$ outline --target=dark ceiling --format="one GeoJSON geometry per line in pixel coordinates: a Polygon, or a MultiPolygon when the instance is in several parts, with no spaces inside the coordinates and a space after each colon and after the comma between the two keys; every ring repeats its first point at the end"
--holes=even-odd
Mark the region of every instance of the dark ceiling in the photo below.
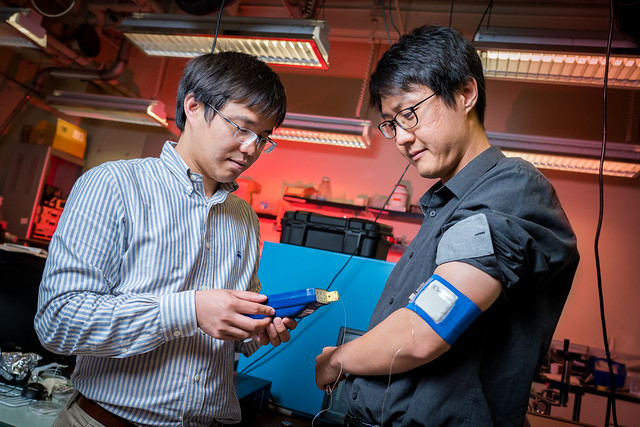
{"type": "MultiPolygon", "coordinates": [[[[479,24],[501,27],[550,28],[607,31],[609,24],[609,2],[605,0],[564,0],[531,2],[523,0],[485,1],[346,0],[228,0],[223,10],[222,27],[226,16],[242,16],[325,19],[330,29],[329,70],[310,70],[280,67],[274,67],[281,76],[288,92],[290,109],[296,112],[351,117],[358,116],[364,103],[366,79],[380,54],[402,33],[422,24],[452,25],[470,39],[479,24]],[[320,92],[309,88],[327,88],[320,92]]],[[[123,37],[118,30],[119,22],[136,12],[184,14],[187,20],[193,12],[215,14],[219,0],[20,0],[16,1],[0,1],[0,6],[36,9],[43,13],[42,26],[47,29],[48,47],[40,50],[0,48],[0,72],[26,88],[31,86],[40,71],[52,68],[102,71],[110,69],[117,60],[123,37]]],[[[165,102],[169,116],[175,105],[175,88],[185,61],[181,59],[150,58],[133,48],[121,75],[107,81],[92,79],[87,90],[101,91],[117,95],[159,98],[165,102]]],[[[49,76],[40,90],[44,96],[54,88],[73,87],[78,82],[49,76]]],[[[616,0],[616,11],[625,5],[625,0],[616,0]]],[[[624,16],[634,16],[627,11],[624,16]]]]}

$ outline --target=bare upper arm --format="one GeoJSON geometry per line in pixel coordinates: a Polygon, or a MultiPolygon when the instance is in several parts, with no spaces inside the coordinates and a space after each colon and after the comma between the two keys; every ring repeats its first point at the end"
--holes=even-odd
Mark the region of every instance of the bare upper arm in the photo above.
{"type": "Polygon", "coordinates": [[[500,282],[496,279],[478,268],[466,263],[458,261],[454,261],[440,264],[433,273],[442,277],[472,301],[483,311],[493,304],[499,296],[502,290],[500,282]]]}

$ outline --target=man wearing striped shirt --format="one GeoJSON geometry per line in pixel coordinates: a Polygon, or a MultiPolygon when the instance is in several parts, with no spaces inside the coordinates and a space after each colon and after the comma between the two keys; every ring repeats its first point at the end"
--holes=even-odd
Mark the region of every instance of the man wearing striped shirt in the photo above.
{"type": "Polygon", "coordinates": [[[268,135],[283,122],[286,110],[285,91],[277,75],[266,64],[251,56],[233,51],[196,57],[188,63],[178,86],[176,124],[182,132],[178,142],[166,142],[160,157],[109,162],[89,170],[75,183],[50,246],[50,252],[40,289],[35,327],[44,347],[56,353],[78,356],[72,379],[78,393],[66,404],[54,425],[112,426],[123,425],[156,426],[210,426],[240,420],[240,409],[233,380],[234,352],[250,354],[263,344],[277,345],[290,339],[288,330],[297,326],[293,319],[271,318],[275,310],[265,305],[257,275],[260,237],[257,215],[246,202],[233,194],[237,187],[236,179],[264,153],[276,147],[268,135]],[[252,319],[244,314],[263,314],[263,319],[252,319]]]}

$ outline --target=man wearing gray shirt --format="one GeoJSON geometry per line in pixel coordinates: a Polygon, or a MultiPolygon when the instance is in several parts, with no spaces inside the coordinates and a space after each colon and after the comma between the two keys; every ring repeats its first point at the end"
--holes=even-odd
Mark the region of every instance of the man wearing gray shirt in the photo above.
{"type": "Polygon", "coordinates": [[[440,180],[419,199],[425,217],[418,233],[392,271],[364,336],[339,347],[328,347],[317,357],[316,381],[320,389],[329,390],[348,375],[343,394],[349,409],[345,426],[418,426],[422,425],[523,426],[531,382],[547,350],[573,280],[579,258],[573,232],[551,184],[532,165],[520,159],[506,158],[498,147],[491,147],[484,129],[485,87],[481,61],[472,45],[453,29],[426,25],[401,38],[380,60],[370,82],[371,104],[380,111],[384,121],[378,126],[384,137],[394,140],[400,153],[407,158],[423,177],[440,180]]]}

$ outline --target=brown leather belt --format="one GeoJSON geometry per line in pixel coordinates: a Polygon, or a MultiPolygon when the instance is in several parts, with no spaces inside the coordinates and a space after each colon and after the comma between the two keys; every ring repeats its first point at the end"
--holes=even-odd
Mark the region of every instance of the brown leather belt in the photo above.
{"type": "Polygon", "coordinates": [[[81,394],[77,392],[76,402],[79,407],[88,415],[105,426],[112,427],[135,427],[135,424],[108,411],[92,400],[85,397],[81,394]]]}

